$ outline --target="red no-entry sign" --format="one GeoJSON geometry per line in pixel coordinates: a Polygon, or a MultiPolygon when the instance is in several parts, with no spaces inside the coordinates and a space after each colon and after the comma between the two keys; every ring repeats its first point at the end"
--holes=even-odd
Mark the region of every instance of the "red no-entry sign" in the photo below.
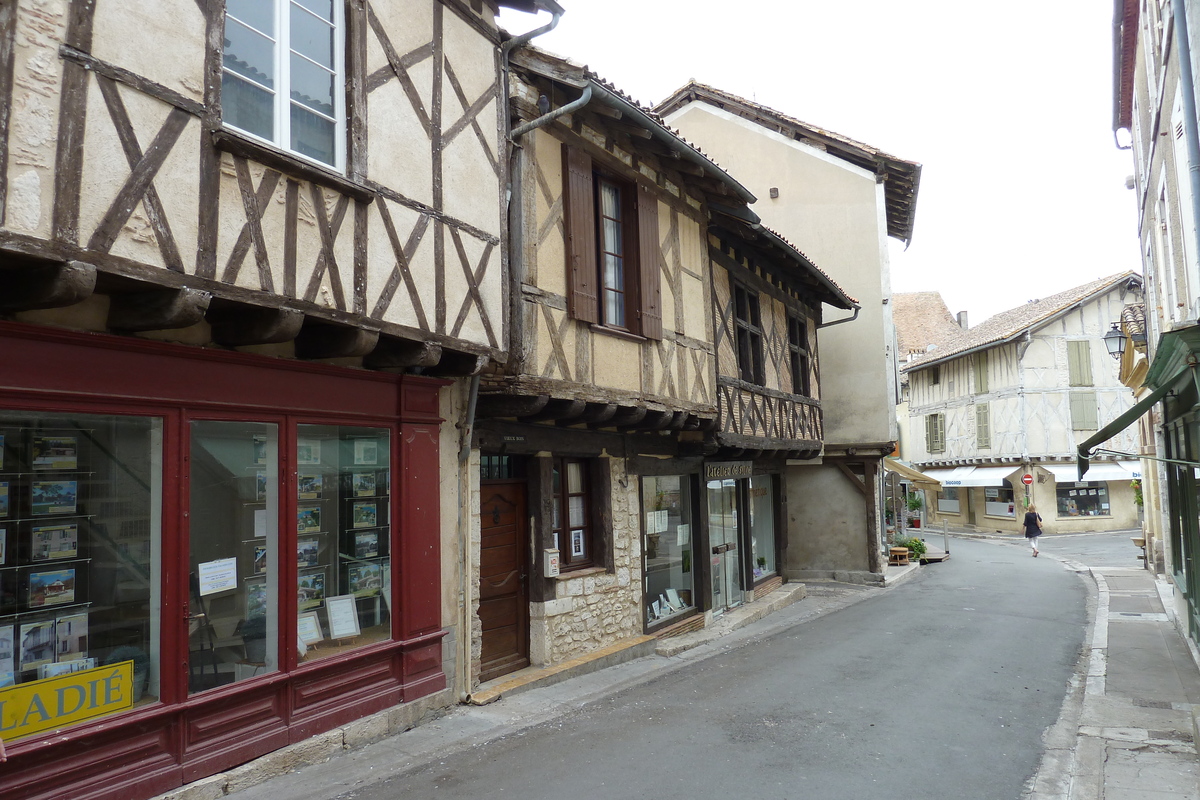
{"type": "Polygon", "coordinates": [[[1027,473],[1022,476],[1022,483],[1027,486],[1032,485],[1034,479],[1032,474],[1027,473]]]}

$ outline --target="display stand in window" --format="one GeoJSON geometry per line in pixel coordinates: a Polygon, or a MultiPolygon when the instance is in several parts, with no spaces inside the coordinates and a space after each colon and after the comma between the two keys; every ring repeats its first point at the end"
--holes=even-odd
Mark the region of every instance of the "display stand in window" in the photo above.
{"type": "Polygon", "coordinates": [[[647,626],[653,627],[683,616],[694,609],[694,592],[691,483],[689,476],[648,476],[643,478],[642,498],[644,522],[643,541],[643,555],[645,562],[645,617],[647,626]]]}

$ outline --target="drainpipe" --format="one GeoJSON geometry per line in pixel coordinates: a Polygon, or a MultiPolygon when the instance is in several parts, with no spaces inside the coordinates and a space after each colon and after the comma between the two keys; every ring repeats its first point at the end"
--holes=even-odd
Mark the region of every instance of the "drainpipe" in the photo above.
{"type": "Polygon", "coordinates": [[[590,81],[584,88],[581,97],[538,118],[523,124],[512,130],[510,138],[514,143],[523,135],[535,129],[542,127],[555,119],[585,106],[591,101],[593,93],[593,86],[590,81]]]}
{"type": "Polygon", "coordinates": [[[1193,243],[1193,261],[1200,259],[1200,133],[1198,129],[1194,79],[1190,51],[1190,45],[1185,0],[1172,0],[1175,31],[1174,36],[1178,46],[1179,69],[1184,116],[1185,136],[1187,151],[1190,189],[1195,241],[1193,243]]]}
{"type": "Polygon", "coordinates": [[[830,322],[823,323],[817,326],[818,330],[845,323],[854,321],[858,317],[861,310],[861,306],[855,306],[853,310],[853,314],[851,317],[840,319],[830,322]]]}

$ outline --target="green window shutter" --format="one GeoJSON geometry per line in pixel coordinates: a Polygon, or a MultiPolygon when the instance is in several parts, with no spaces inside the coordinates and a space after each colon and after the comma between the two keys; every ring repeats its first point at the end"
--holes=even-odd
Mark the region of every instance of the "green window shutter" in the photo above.
{"type": "Polygon", "coordinates": [[[940,412],[937,416],[937,422],[938,452],[944,452],[946,448],[945,423],[945,415],[940,412]]]}
{"type": "Polygon", "coordinates": [[[925,418],[925,429],[926,449],[929,454],[935,452],[934,445],[934,438],[933,436],[935,415],[927,415],[925,418]]]}
{"type": "Polygon", "coordinates": [[[983,403],[976,406],[976,423],[977,447],[982,448],[990,448],[990,422],[989,407],[987,403],[983,403]]]}
{"type": "Polygon", "coordinates": [[[988,355],[986,351],[975,353],[974,361],[975,381],[975,394],[987,393],[988,389],[988,355]]]}
{"type": "Polygon", "coordinates": [[[1093,385],[1090,357],[1090,341],[1068,341],[1067,345],[1069,381],[1069,386],[1089,386],[1093,385]]]}
{"type": "Polygon", "coordinates": [[[1075,392],[1070,394],[1070,407],[1072,426],[1073,430],[1081,431],[1098,430],[1098,419],[1096,397],[1095,392],[1075,392]]]}

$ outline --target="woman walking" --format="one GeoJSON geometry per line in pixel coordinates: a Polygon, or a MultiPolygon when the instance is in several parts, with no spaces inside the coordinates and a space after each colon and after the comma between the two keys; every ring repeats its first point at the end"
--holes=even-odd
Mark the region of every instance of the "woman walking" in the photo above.
{"type": "Polygon", "coordinates": [[[1023,525],[1025,534],[1031,545],[1033,558],[1039,555],[1038,540],[1042,532],[1041,525],[1042,519],[1036,510],[1036,505],[1030,504],[1024,518],[1023,525]]]}

